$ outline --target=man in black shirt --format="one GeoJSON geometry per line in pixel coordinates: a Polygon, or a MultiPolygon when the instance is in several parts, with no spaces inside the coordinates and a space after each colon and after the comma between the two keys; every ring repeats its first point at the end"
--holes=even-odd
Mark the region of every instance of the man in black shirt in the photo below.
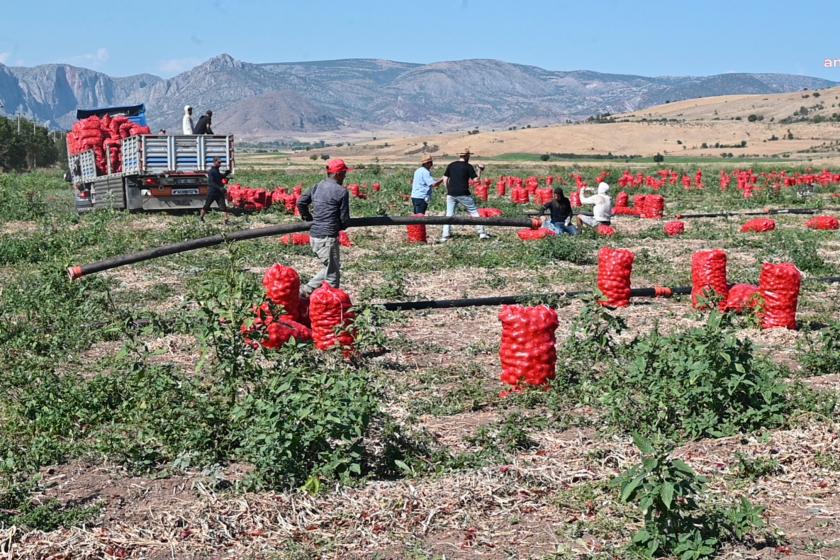
{"type": "Polygon", "coordinates": [[[211,123],[213,112],[209,109],[204,116],[203,114],[199,119],[194,129],[194,134],[206,134],[210,135],[214,134],[211,127],[211,123]]]}
{"type": "Polygon", "coordinates": [[[569,200],[564,194],[562,188],[556,187],[554,190],[554,199],[542,207],[542,212],[549,211],[550,215],[548,219],[544,222],[544,227],[553,231],[558,235],[564,233],[572,235],[577,235],[577,229],[571,225],[572,211],[571,205],[569,200]]]}
{"type": "MultiPolygon", "coordinates": [[[[484,167],[480,165],[478,173],[469,162],[471,154],[469,147],[459,154],[459,160],[449,164],[444,173],[444,183],[447,189],[447,204],[446,217],[454,216],[456,210],[459,205],[464,207],[469,214],[474,217],[480,217],[474,200],[469,191],[469,181],[480,177],[484,167]]],[[[441,243],[450,240],[451,230],[451,225],[445,225],[442,232],[441,243]]],[[[481,240],[491,238],[486,232],[484,226],[476,226],[481,240]]]]}
{"type": "Polygon", "coordinates": [[[226,191],[222,178],[226,178],[230,172],[230,168],[225,173],[220,172],[221,162],[219,157],[214,158],[212,167],[208,171],[208,194],[203,207],[200,213],[200,219],[203,223],[206,214],[214,200],[224,214],[224,223],[228,224],[228,209],[226,205],[226,191]]]}

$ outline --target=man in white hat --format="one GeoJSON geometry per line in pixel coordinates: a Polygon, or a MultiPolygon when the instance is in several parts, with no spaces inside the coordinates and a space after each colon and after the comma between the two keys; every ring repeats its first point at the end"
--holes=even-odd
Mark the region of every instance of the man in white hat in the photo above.
{"type": "Polygon", "coordinates": [[[192,108],[189,104],[184,107],[184,114],[182,120],[182,134],[186,135],[190,135],[194,134],[194,128],[192,120],[192,108]]]}
{"type": "MultiPolygon", "coordinates": [[[[444,183],[447,189],[447,204],[446,217],[453,217],[458,206],[463,206],[472,217],[480,217],[474,200],[469,190],[469,180],[479,178],[485,166],[479,165],[479,172],[468,162],[471,155],[470,148],[466,149],[459,153],[459,160],[449,164],[444,173],[444,183]]],[[[442,232],[441,243],[450,240],[451,230],[451,225],[445,225],[442,232]]],[[[481,239],[489,239],[490,237],[483,226],[477,226],[477,230],[481,239]]]]}
{"type": "Polygon", "coordinates": [[[414,214],[420,214],[425,215],[431,198],[433,189],[440,185],[444,179],[435,180],[431,175],[430,171],[433,166],[433,160],[430,154],[421,159],[421,165],[414,173],[412,186],[411,197],[414,214]]]}
{"type": "Polygon", "coordinates": [[[583,187],[580,191],[580,202],[583,204],[593,204],[593,216],[577,215],[578,226],[581,227],[582,222],[593,228],[602,225],[611,226],[612,206],[612,200],[608,193],[610,187],[606,182],[600,182],[597,189],[597,194],[587,197],[583,195],[586,190],[593,190],[589,187],[583,187]]]}

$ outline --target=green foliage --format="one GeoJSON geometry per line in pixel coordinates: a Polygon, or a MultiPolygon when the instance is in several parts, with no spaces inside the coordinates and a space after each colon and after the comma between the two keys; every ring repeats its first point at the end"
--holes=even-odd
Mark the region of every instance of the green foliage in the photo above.
{"type": "Polygon", "coordinates": [[[743,497],[736,507],[710,506],[703,503],[707,480],[697,474],[683,461],[671,458],[669,449],[661,445],[656,447],[642,436],[636,435],[634,441],[642,453],[641,462],[613,480],[613,484],[620,489],[620,501],[637,503],[644,518],[644,527],[633,536],[631,548],[646,558],[674,556],[682,560],[695,560],[714,556],[723,544],[743,540],[754,530],[763,526],[762,508],[754,506],[743,497]]]}
{"type": "Polygon", "coordinates": [[[737,461],[736,472],[738,477],[753,481],[763,477],[780,473],[782,469],[778,460],[766,457],[754,456],[753,458],[737,451],[736,456],[737,461]]]}
{"type": "Polygon", "coordinates": [[[29,496],[38,489],[37,478],[23,481],[5,481],[0,489],[0,528],[5,529],[15,526],[33,530],[50,531],[63,527],[78,525],[91,519],[98,514],[99,508],[95,506],[64,505],[54,498],[39,502],[33,501],[29,496]]]}
{"type": "Polygon", "coordinates": [[[607,408],[610,422],[628,431],[682,438],[720,437],[754,429],[781,425],[791,408],[786,396],[786,387],[779,378],[777,370],[754,357],[751,343],[736,336],[724,315],[712,312],[706,325],[669,336],[663,336],[657,330],[637,340],[627,349],[628,355],[626,363],[612,370],[601,385],[603,405],[607,408]]]}
{"type": "Polygon", "coordinates": [[[812,376],[835,374],[840,372],[840,321],[834,321],[819,333],[806,332],[802,338],[798,341],[797,358],[803,370],[803,375],[812,376]]]}
{"type": "Polygon", "coordinates": [[[816,236],[810,232],[803,233],[798,231],[781,229],[776,229],[769,235],[768,242],[758,260],[766,262],[792,262],[803,272],[814,274],[830,274],[834,272],[834,267],[819,255],[819,246],[816,236]]]}
{"type": "Polygon", "coordinates": [[[0,171],[17,171],[54,165],[60,156],[59,145],[64,146],[63,138],[58,142],[55,135],[51,135],[48,129],[43,127],[33,126],[34,122],[21,118],[18,126],[18,119],[11,119],[0,116],[0,171]]]}
{"type": "Polygon", "coordinates": [[[378,400],[370,388],[368,374],[334,363],[319,361],[300,349],[287,344],[282,350],[271,370],[256,381],[252,391],[231,411],[237,424],[242,457],[253,464],[257,471],[255,481],[258,487],[283,487],[303,484],[311,476],[347,479],[361,476],[366,468],[364,439],[371,420],[378,411],[378,400]]]}

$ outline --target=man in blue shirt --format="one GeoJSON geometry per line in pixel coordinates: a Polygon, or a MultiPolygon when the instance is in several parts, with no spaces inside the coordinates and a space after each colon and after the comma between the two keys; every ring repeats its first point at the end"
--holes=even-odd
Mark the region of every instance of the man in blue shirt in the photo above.
{"type": "Polygon", "coordinates": [[[433,163],[432,157],[428,155],[421,160],[421,166],[415,172],[413,178],[411,197],[415,214],[420,214],[425,215],[429,203],[431,199],[432,189],[436,187],[442,183],[443,179],[435,180],[430,173],[433,163]]]}

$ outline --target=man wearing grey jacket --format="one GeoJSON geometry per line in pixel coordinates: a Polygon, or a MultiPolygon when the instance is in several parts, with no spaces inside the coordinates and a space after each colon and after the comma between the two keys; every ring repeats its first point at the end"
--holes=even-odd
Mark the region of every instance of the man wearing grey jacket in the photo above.
{"type": "Polygon", "coordinates": [[[348,227],[350,218],[349,207],[349,193],[343,186],[343,182],[349,169],[343,160],[331,160],[326,165],[327,178],[320,182],[300,197],[297,204],[302,220],[313,222],[310,231],[310,246],[324,268],[306,284],[300,287],[300,296],[307,297],[325,281],[334,288],[340,288],[340,245],[337,238],[340,232],[348,227]],[[310,212],[310,206],[314,203],[314,215],[310,212]]]}

